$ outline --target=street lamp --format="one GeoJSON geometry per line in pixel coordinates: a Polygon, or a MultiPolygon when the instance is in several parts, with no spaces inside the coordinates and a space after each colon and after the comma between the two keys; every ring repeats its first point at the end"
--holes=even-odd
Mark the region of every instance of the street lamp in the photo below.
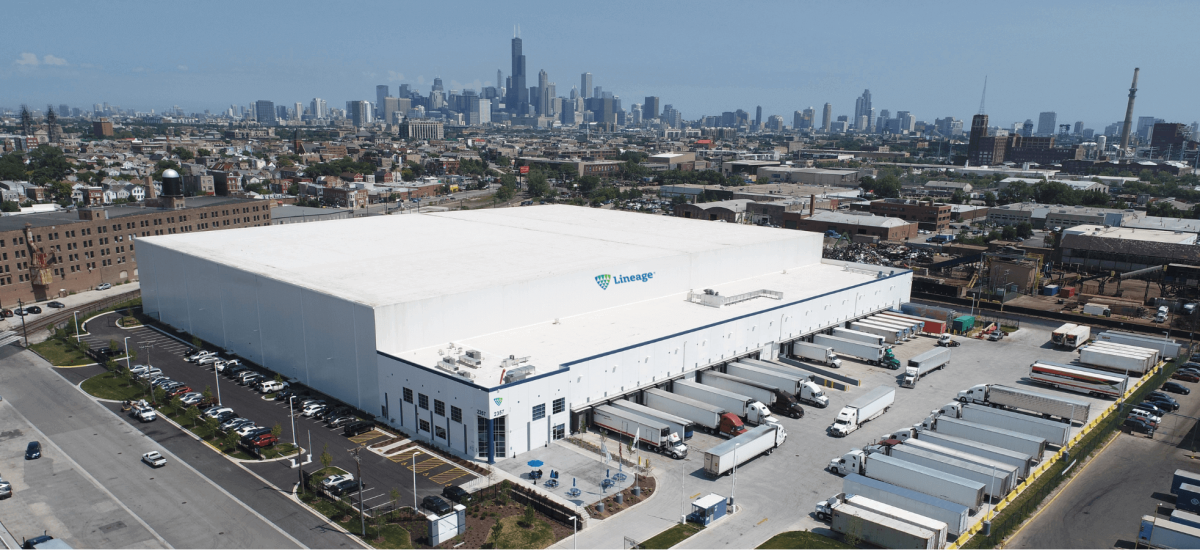
{"type": "Polygon", "coordinates": [[[127,370],[131,368],[130,361],[128,346],[128,340],[130,337],[126,336],[128,337],[124,337],[124,348],[126,355],[127,370]]]}
{"type": "Polygon", "coordinates": [[[732,507],[735,501],[736,483],[737,457],[736,459],[737,448],[740,447],[741,443],[736,443],[733,452],[733,468],[732,477],[733,475],[731,494],[729,499],[729,503],[732,507]]]}
{"type": "Polygon", "coordinates": [[[417,503],[416,475],[416,456],[422,453],[420,451],[414,451],[412,458],[413,462],[412,466],[413,476],[414,509],[414,513],[419,513],[419,509],[417,503]]]}
{"type": "Polygon", "coordinates": [[[80,334],[78,320],[77,316],[78,312],[79,311],[75,311],[73,314],[75,327],[76,337],[77,343],[80,339],[80,334]]]}
{"type": "MultiPolygon", "coordinates": [[[[291,428],[293,433],[293,446],[298,449],[298,443],[296,438],[296,434],[294,422],[294,417],[295,413],[293,405],[293,402],[295,398],[295,394],[289,396],[288,402],[289,406],[289,419],[291,424],[291,428]]],[[[311,452],[311,448],[309,451],[311,452]]]]}
{"type": "MultiPolygon", "coordinates": [[[[577,520],[578,516],[574,516],[574,515],[569,518],[567,518],[573,522],[573,537],[572,535],[573,543],[573,548],[577,550],[577,520]]],[[[576,509],[578,509],[578,505],[576,503],[576,509]]]]}

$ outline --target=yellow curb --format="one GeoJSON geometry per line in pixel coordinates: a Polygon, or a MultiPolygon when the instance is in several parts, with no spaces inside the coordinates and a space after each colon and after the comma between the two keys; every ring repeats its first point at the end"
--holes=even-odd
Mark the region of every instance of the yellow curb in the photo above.
{"type": "Polygon", "coordinates": [[[92,366],[99,366],[99,363],[92,363],[88,364],[75,365],[65,366],[53,366],[53,368],[67,369],[80,368],[92,366]]]}

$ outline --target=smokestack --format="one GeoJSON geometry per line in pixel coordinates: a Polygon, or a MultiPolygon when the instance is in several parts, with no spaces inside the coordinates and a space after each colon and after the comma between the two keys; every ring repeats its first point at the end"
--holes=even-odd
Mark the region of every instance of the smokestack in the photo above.
{"type": "Polygon", "coordinates": [[[1137,81],[1140,68],[1135,68],[1132,84],[1129,93],[1128,104],[1123,126],[1121,141],[1121,156],[1124,156],[1129,144],[1130,135],[1134,105],[1137,88],[1137,81]]]}
{"type": "Polygon", "coordinates": [[[811,194],[810,197],[810,216],[811,218],[814,214],[815,210],[815,194],[811,194]]]}

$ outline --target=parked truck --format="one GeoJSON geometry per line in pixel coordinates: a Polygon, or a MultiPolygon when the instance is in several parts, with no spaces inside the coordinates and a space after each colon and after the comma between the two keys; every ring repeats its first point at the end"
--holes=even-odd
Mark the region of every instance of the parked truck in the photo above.
{"type": "Polygon", "coordinates": [[[1042,456],[1045,450],[1045,439],[1005,429],[942,416],[936,417],[931,416],[921,423],[923,429],[981,442],[1027,454],[1040,462],[1042,456]]]}
{"type": "Polygon", "coordinates": [[[1037,361],[1030,366],[1029,380],[1056,388],[1101,397],[1120,397],[1124,392],[1128,383],[1128,376],[1098,370],[1076,365],[1066,365],[1042,361],[1037,361]]]}
{"type": "Polygon", "coordinates": [[[1145,347],[1122,344],[1109,341],[1094,341],[1088,343],[1087,347],[1094,347],[1106,349],[1111,349],[1117,351],[1146,356],[1150,357],[1150,368],[1155,367],[1162,358],[1160,352],[1156,349],[1145,347]]]}
{"type": "Polygon", "coordinates": [[[1170,493],[1177,495],[1181,484],[1200,485],[1200,474],[1181,469],[1177,469],[1173,474],[1170,493]]]}
{"type": "Polygon", "coordinates": [[[904,340],[908,340],[916,337],[919,332],[918,327],[914,324],[876,315],[860,320],[860,322],[897,329],[903,336],[904,340]]]}
{"type": "Polygon", "coordinates": [[[1194,485],[1187,483],[1181,483],[1175,493],[1177,498],[1175,504],[1176,508],[1182,510],[1193,513],[1200,512],[1200,486],[1194,485]]]}
{"type": "Polygon", "coordinates": [[[873,316],[872,318],[884,319],[900,323],[908,326],[912,326],[914,330],[914,335],[929,332],[926,328],[926,322],[922,319],[917,319],[904,314],[891,311],[883,311],[873,316]]]}
{"type": "Polygon", "coordinates": [[[619,399],[610,403],[611,406],[631,412],[644,417],[660,421],[668,425],[672,432],[676,433],[685,440],[692,437],[693,433],[692,423],[687,419],[642,405],[635,402],[623,399],[619,399]]]}
{"type": "MultiPolygon", "coordinates": [[[[871,323],[857,321],[850,324],[852,331],[870,334],[879,337],[883,342],[876,344],[872,342],[863,342],[884,347],[884,343],[889,344],[893,344],[902,343],[905,339],[903,332],[897,329],[871,323]]],[[[850,340],[859,341],[863,341],[859,338],[850,338],[843,335],[837,334],[835,329],[833,336],[850,340]]]]}
{"type": "Polygon", "coordinates": [[[603,406],[594,407],[592,416],[594,426],[632,438],[637,436],[639,446],[648,448],[677,460],[686,457],[688,449],[679,434],[672,432],[666,423],[611,406],[603,406]]]}
{"type": "Polygon", "coordinates": [[[998,427],[1043,438],[1050,444],[1061,447],[1066,445],[1070,438],[1071,425],[1060,422],[1005,409],[974,405],[967,403],[951,402],[937,411],[944,415],[981,424],[998,427]]]}
{"type": "MultiPolygon", "coordinates": [[[[948,527],[946,523],[930,518],[857,494],[838,493],[832,497],[818,503],[815,512],[819,519],[833,523],[833,518],[838,510],[850,507],[869,512],[930,532],[933,537],[927,548],[941,548],[945,546],[948,533],[948,527]]],[[[900,546],[890,545],[886,548],[896,548],[900,546]]],[[[915,539],[921,541],[925,539],[915,539]]]]}
{"type": "Polygon", "coordinates": [[[928,440],[914,439],[908,439],[903,445],[927,451],[984,467],[993,469],[998,473],[1003,473],[1009,484],[1003,489],[996,489],[1005,492],[1011,491],[1022,478],[1019,467],[1015,465],[989,458],[970,451],[962,451],[939,445],[928,440]]]}
{"type": "Polygon", "coordinates": [[[712,477],[718,477],[731,471],[736,467],[762,454],[771,454],[777,448],[783,444],[787,435],[783,427],[778,424],[767,424],[756,427],[737,437],[719,444],[704,453],[704,470],[712,477]]]}
{"type": "Polygon", "coordinates": [[[949,474],[984,483],[986,496],[997,497],[1004,495],[1016,485],[1015,468],[1006,469],[983,465],[975,461],[966,460],[956,454],[944,454],[921,445],[902,443],[896,440],[887,440],[875,446],[882,452],[891,457],[928,467],[949,474]]]}
{"type": "Polygon", "coordinates": [[[946,524],[949,537],[956,538],[969,530],[968,520],[971,509],[965,506],[896,485],[856,474],[849,474],[844,478],[842,490],[845,494],[860,495],[946,524]]]}
{"type": "Polygon", "coordinates": [[[917,440],[928,442],[952,449],[967,452],[1008,464],[1017,468],[1018,478],[1023,479],[1028,477],[1035,461],[1033,457],[1027,454],[977,441],[928,430],[910,428],[884,435],[881,439],[897,439],[901,441],[917,440]]]}
{"type": "Polygon", "coordinates": [[[732,438],[746,432],[747,428],[738,416],[720,407],[681,395],[671,393],[661,389],[653,388],[644,391],[643,400],[646,406],[660,411],[687,419],[699,426],[708,433],[732,438]]]}
{"type": "Polygon", "coordinates": [[[983,501],[985,490],[983,483],[959,477],[878,453],[868,453],[862,450],[854,449],[842,457],[833,459],[828,468],[832,472],[843,475],[858,474],[906,488],[965,506],[973,510],[978,509],[983,501]]]}
{"type": "Polygon", "coordinates": [[[947,320],[941,320],[928,317],[922,317],[902,312],[888,311],[887,314],[891,316],[908,319],[921,322],[923,331],[928,334],[937,336],[946,332],[948,327],[947,320]]]}
{"type": "Polygon", "coordinates": [[[848,355],[861,358],[869,364],[880,364],[895,369],[899,369],[899,361],[894,358],[890,349],[875,345],[835,337],[819,333],[814,336],[814,343],[831,349],[839,355],[848,355]]]}
{"type": "Polygon", "coordinates": [[[1078,327],[1078,325],[1073,323],[1067,323],[1052,331],[1051,336],[1051,340],[1054,345],[1059,346],[1066,346],[1066,335],[1074,329],[1078,327]]]}
{"type": "Polygon", "coordinates": [[[1162,358],[1172,358],[1177,357],[1184,346],[1174,340],[1118,331],[1109,330],[1098,334],[1096,338],[1099,341],[1110,341],[1121,344],[1149,348],[1157,350],[1162,358]]]}
{"type": "Polygon", "coordinates": [[[821,387],[811,381],[808,376],[803,376],[793,369],[791,374],[767,366],[763,366],[754,360],[744,360],[727,365],[726,373],[745,379],[778,387],[795,396],[799,401],[823,408],[828,406],[829,400],[821,387]]]}
{"type": "Polygon", "coordinates": [[[935,533],[908,523],[853,506],[838,506],[832,510],[831,529],[836,532],[845,535],[853,534],[855,538],[881,548],[906,548],[929,549],[937,548],[934,543],[935,533]]]}
{"type": "Polygon", "coordinates": [[[832,328],[832,335],[836,337],[878,345],[884,345],[885,341],[884,337],[876,334],[838,327],[832,328]]]}
{"type": "Polygon", "coordinates": [[[717,406],[740,417],[747,422],[753,425],[759,425],[778,422],[766,405],[761,402],[747,396],[690,380],[678,380],[673,383],[673,393],[694,399],[717,406]]]}
{"type": "Polygon", "coordinates": [[[791,344],[792,355],[799,358],[827,365],[834,368],[840,368],[842,363],[831,347],[800,341],[796,341],[791,344]]]}
{"type": "Polygon", "coordinates": [[[741,395],[745,395],[760,402],[765,403],[772,412],[796,419],[804,417],[804,410],[794,395],[777,386],[758,382],[711,370],[701,373],[699,379],[701,383],[730,391],[741,395]]]}
{"type": "Polygon", "coordinates": [[[1085,325],[1077,325],[1064,335],[1062,347],[1070,349],[1077,349],[1086,343],[1090,338],[1090,327],[1085,325]]]}
{"type": "Polygon", "coordinates": [[[1119,348],[1108,345],[1088,345],[1079,350],[1081,363],[1094,367],[1132,374],[1143,374],[1154,368],[1157,364],[1157,352],[1149,349],[1141,351],[1125,346],[1119,348]]]}
{"type": "Polygon", "coordinates": [[[855,431],[865,423],[883,414],[889,410],[895,399],[895,388],[880,386],[857,398],[841,410],[828,432],[835,437],[843,437],[855,431]]]}
{"type": "Polygon", "coordinates": [[[1200,528],[1149,515],[1142,517],[1138,535],[1138,544],[1153,548],[1176,549],[1191,548],[1200,548],[1200,528]]]}
{"type": "Polygon", "coordinates": [[[1193,527],[1200,528],[1200,515],[1177,509],[1170,514],[1170,521],[1174,523],[1179,523],[1193,527]]]}
{"type": "Polygon", "coordinates": [[[1084,401],[1045,394],[1023,389],[994,384],[975,385],[974,387],[958,392],[957,398],[960,402],[971,403],[1026,410],[1049,417],[1057,417],[1066,421],[1086,422],[1090,415],[1090,404],[1084,401]]]}
{"type": "Polygon", "coordinates": [[[915,387],[917,381],[923,376],[929,373],[947,367],[950,361],[951,351],[948,347],[936,347],[909,359],[906,369],[905,375],[902,381],[902,385],[910,388],[915,387]]]}

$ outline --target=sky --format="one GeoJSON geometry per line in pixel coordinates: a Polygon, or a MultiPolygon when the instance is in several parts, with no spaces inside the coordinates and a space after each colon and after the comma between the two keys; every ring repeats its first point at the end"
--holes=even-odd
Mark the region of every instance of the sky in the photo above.
{"type": "Polygon", "coordinates": [[[875,110],[906,111],[927,122],[950,115],[968,122],[979,110],[985,76],[988,84],[985,110],[992,125],[1005,126],[1055,110],[1059,124],[1081,121],[1098,131],[1123,119],[1134,66],[1141,68],[1135,114],[1190,124],[1200,118],[1196,97],[1200,76],[1194,65],[1200,2],[1023,2],[848,2],[610,1],[599,3],[521,1],[391,2],[316,2],[308,0],[237,2],[44,1],[6,5],[4,19],[28,23],[8,26],[0,53],[0,107],[67,105],[87,109],[100,102],[145,111],[178,105],[186,111],[218,110],[263,99],[289,105],[321,97],[336,109],[349,100],[375,100],[375,86],[408,84],[426,94],[437,75],[450,90],[495,85],[496,69],[510,73],[510,43],[515,25],[520,25],[530,85],[536,85],[538,70],[546,70],[561,96],[568,96],[584,71],[593,73],[593,83],[620,96],[625,109],[653,94],[682,112],[684,120],[741,109],[781,115],[790,126],[793,111],[832,103],[834,115],[853,115],[855,98],[870,88],[875,110]]]}

